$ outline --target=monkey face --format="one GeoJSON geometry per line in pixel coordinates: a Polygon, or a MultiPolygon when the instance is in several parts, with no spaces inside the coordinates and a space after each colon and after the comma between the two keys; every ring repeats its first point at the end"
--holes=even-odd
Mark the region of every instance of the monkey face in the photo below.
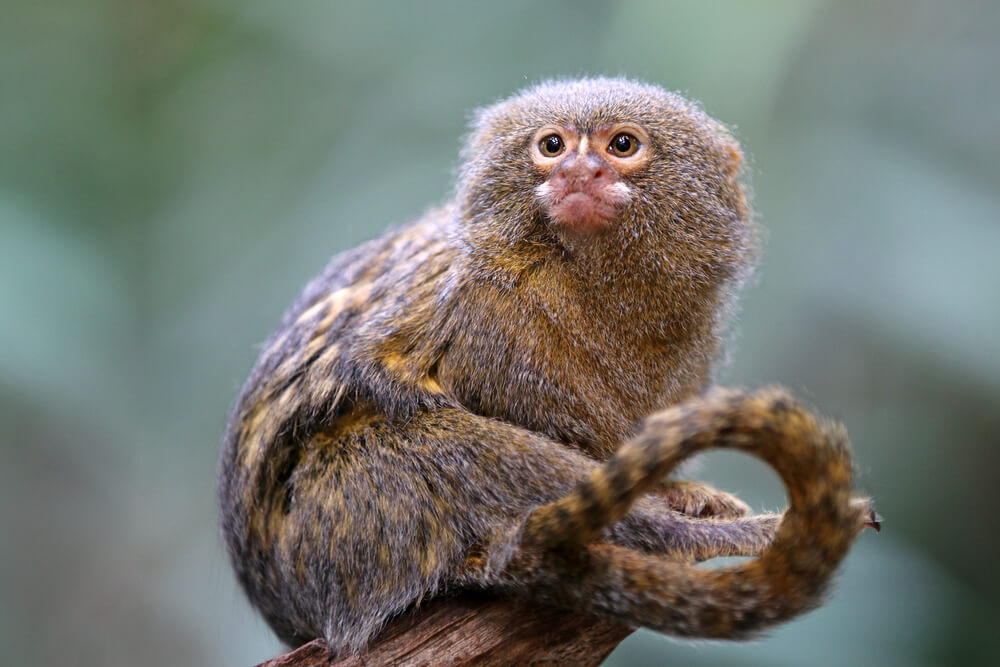
{"type": "Polygon", "coordinates": [[[579,235],[599,234],[615,223],[622,211],[632,200],[631,188],[622,177],[638,172],[648,164],[650,158],[649,135],[638,125],[617,123],[604,125],[583,133],[574,126],[547,125],[537,131],[528,148],[535,167],[546,179],[535,190],[538,200],[549,221],[561,232],[579,235]]]}
{"type": "Polygon", "coordinates": [[[629,275],[645,284],[696,282],[708,288],[745,273],[750,264],[754,234],[739,173],[740,147],[725,127],[709,117],[696,105],[658,87],[619,79],[597,79],[543,83],[477,112],[462,152],[462,165],[456,191],[455,230],[476,259],[496,271],[517,261],[523,267],[551,254],[569,260],[566,267],[603,280],[629,265],[629,275]]]}

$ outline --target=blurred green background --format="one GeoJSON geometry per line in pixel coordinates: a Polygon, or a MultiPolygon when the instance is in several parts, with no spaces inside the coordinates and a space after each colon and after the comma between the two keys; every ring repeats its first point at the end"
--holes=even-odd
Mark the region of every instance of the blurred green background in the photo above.
{"type": "MultiPolygon", "coordinates": [[[[782,383],[849,425],[861,469],[860,484],[877,498],[886,529],[861,537],[830,604],[752,644],[677,643],[640,631],[613,653],[612,665],[999,665],[1000,419],[1000,168],[1000,3],[887,1],[531,2],[385,4],[208,0],[51,2],[4,2],[0,35],[0,662],[12,665],[247,665],[278,653],[281,648],[238,591],[217,533],[215,459],[226,413],[261,344],[304,283],[333,255],[446,198],[468,112],[544,77],[623,73],[687,93],[734,127],[750,156],[757,209],[769,233],[759,278],[744,295],[725,383],[782,383]]],[[[740,456],[712,455],[696,473],[768,510],[784,503],[781,486],[763,466],[740,456]]]]}

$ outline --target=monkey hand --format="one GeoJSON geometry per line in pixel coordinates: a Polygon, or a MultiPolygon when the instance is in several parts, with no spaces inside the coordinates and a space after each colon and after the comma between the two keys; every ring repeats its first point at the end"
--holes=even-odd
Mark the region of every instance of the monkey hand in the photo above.
{"type": "Polygon", "coordinates": [[[693,518],[733,519],[747,516],[750,512],[750,506],[735,496],[699,482],[670,480],[657,490],[660,497],[671,509],[693,518]]]}

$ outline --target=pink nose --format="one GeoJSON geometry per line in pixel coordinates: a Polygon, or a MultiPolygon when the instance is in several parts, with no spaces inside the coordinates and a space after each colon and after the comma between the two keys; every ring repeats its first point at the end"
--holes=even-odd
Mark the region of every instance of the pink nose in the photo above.
{"type": "Polygon", "coordinates": [[[584,156],[576,155],[569,156],[558,165],[551,177],[554,184],[573,190],[581,190],[589,187],[605,185],[616,180],[612,171],[605,162],[596,156],[589,154],[584,156]]]}

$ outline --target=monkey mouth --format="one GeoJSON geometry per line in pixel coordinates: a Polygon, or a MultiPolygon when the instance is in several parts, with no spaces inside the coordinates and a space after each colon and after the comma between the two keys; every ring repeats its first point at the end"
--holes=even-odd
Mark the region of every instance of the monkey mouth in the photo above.
{"type": "Polygon", "coordinates": [[[580,192],[575,192],[564,197],[550,209],[550,217],[559,225],[574,231],[589,233],[596,233],[606,230],[618,215],[618,207],[599,198],[580,192]]]}
{"type": "Polygon", "coordinates": [[[583,189],[570,191],[556,192],[550,187],[539,188],[539,195],[543,208],[556,227],[580,234],[596,234],[607,230],[620,216],[622,207],[631,199],[625,184],[616,184],[622,187],[602,188],[598,193],[588,192],[583,189]]]}

